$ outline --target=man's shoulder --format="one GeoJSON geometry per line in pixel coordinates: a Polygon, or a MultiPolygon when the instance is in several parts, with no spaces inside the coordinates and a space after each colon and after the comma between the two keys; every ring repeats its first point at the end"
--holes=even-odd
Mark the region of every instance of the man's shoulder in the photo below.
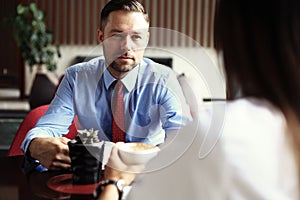
{"type": "Polygon", "coordinates": [[[141,63],[141,66],[142,70],[148,73],[151,73],[159,75],[168,76],[174,73],[172,69],[171,68],[167,66],[156,62],[146,57],[144,57],[141,63]]]}
{"type": "Polygon", "coordinates": [[[104,57],[102,56],[98,57],[96,57],[88,61],[83,62],[75,64],[69,67],[68,67],[66,71],[70,73],[78,73],[91,72],[93,73],[97,71],[103,67],[105,62],[104,57]]]}

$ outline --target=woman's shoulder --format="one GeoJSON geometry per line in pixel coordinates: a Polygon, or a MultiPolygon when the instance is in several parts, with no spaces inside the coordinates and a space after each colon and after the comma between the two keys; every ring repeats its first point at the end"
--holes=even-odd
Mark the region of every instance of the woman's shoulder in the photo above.
{"type": "Polygon", "coordinates": [[[285,121],[284,115],[282,113],[277,107],[273,105],[269,102],[265,100],[253,98],[244,98],[242,99],[235,100],[233,101],[229,101],[226,106],[226,117],[228,120],[232,120],[246,123],[255,124],[257,123],[255,122],[271,122],[278,121],[276,122],[285,121]]]}
{"type": "Polygon", "coordinates": [[[246,140],[254,142],[258,142],[264,139],[268,141],[277,139],[283,135],[286,130],[286,121],[284,116],[280,110],[267,101],[258,99],[250,99],[241,99],[237,100],[227,103],[225,110],[224,124],[223,129],[223,136],[231,141],[235,139],[240,140],[246,140]]]}
{"type": "Polygon", "coordinates": [[[285,197],[292,196],[295,194],[289,194],[287,191],[295,192],[297,187],[295,176],[296,173],[295,162],[292,149],[288,138],[286,121],[282,112],[270,103],[264,100],[251,99],[242,99],[230,102],[226,106],[226,112],[222,134],[222,141],[224,152],[226,156],[229,169],[231,169],[232,180],[244,183],[246,187],[253,188],[254,193],[250,191],[244,191],[242,186],[238,184],[232,184],[230,190],[230,197],[234,199],[239,196],[245,196],[262,199],[278,196],[285,197]]]}

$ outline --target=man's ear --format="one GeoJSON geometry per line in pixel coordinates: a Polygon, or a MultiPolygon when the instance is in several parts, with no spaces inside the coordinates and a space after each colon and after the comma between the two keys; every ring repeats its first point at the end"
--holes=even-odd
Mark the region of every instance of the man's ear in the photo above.
{"type": "Polygon", "coordinates": [[[98,27],[97,32],[97,38],[100,45],[103,43],[104,39],[103,33],[98,27]]]}
{"type": "Polygon", "coordinates": [[[147,43],[146,45],[147,47],[150,39],[150,32],[148,30],[147,37],[147,43]]]}

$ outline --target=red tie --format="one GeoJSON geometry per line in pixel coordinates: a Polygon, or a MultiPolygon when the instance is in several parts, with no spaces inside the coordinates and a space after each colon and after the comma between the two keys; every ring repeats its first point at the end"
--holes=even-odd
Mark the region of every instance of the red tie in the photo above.
{"type": "Polygon", "coordinates": [[[124,104],[123,95],[122,91],[123,85],[121,81],[114,81],[115,85],[112,103],[112,141],[114,142],[118,142],[120,141],[125,142],[125,131],[124,112],[124,104]]]}

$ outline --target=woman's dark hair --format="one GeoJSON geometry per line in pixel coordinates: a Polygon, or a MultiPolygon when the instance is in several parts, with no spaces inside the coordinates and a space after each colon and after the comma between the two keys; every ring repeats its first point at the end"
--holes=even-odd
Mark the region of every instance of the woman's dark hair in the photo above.
{"type": "Polygon", "coordinates": [[[217,4],[215,20],[215,33],[214,38],[217,51],[223,55],[224,61],[224,66],[226,74],[229,99],[236,99],[236,89],[240,90],[242,97],[252,97],[264,99],[270,102],[281,110],[286,117],[291,138],[295,149],[295,153],[298,163],[298,173],[300,174],[300,105],[300,0],[279,0],[269,1],[253,0],[249,1],[233,0],[220,0],[217,4]]]}
{"type": "Polygon", "coordinates": [[[144,15],[145,20],[149,23],[149,17],[142,4],[135,0],[112,0],[108,2],[102,10],[101,14],[100,23],[100,30],[104,32],[104,28],[107,22],[107,19],[110,13],[114,11],[119,11],[138,12],[143,13],[144,15]]]}
{"type": "Polygon", "coordinates": [[[240,88],[243,97],[248,97],[252,96],[266,99],[284,111],[288,107],[294,111],[300,120],[300,17],[300,0],[282,0],[266,1],[254,0],[250,1],[228,0],[220,0],[216,9],[215,26],[215,41],[216,49],[222,52],[224,58],[224,62],[227,79],[229,99],[235,98],[235,88],[240,88]]]}

